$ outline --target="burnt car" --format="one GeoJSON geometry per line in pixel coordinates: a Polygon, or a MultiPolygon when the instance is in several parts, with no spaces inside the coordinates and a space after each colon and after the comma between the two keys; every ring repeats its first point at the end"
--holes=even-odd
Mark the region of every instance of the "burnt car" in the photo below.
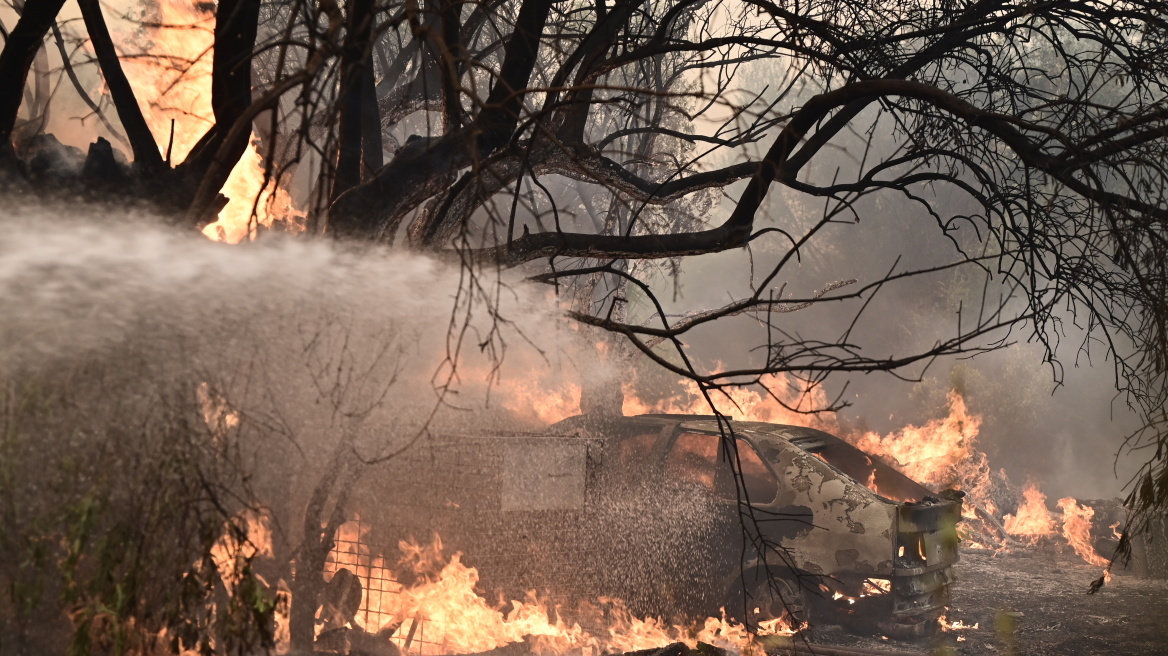
{"type": "Polygon", "coordinates": [[[751,624],[787,613],[811,623],[856,622],[897,638],[925,634],[943,612],[959,548],[960,493],[936,494],[837,437],[813,428],[731,420],[725,435],[712,416],[645,415],[604,420],[580,416],[556,423],[544,434],[461,435],[438,438],[395,460],[353,502],[370,528],[363,538],[384,554],[404,536],[423,540],[434,533],[480,572],[480,588],[506,595],[532,589],[554,592],[568,601],[610,596],[624,598],[635,612],[667,616],[716,614],[720,610],[751,624]],[[728,454],[736,454],[737,467],[728,466],[728,454]],[[743,530],[743,516],[757,529],[743,530]]]}

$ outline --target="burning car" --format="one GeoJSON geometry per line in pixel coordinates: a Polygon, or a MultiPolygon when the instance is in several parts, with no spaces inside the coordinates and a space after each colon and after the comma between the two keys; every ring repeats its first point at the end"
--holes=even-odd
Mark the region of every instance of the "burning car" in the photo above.
{"type": "MultiPolygon", "coordinates": [[[[781,617],[792,623],[853,621],[899,637],[924,634],[944,611],[959,541],[955,527],[961,516],[960,492],[936,494],[835,436],[811,428],[731,420],[725,436],[713,416],[644,415],[603,420],[580,416],[557,423],[542,434],[463,435],[436,439],[390,462],[375,485],[365,485],[353,502],[364,523],[355,553],[384,554],[406,536],[422,540],[433,534],[479,571],[478,587],[515,600],[527,590],[550,591],[567,602],[608,596],[621,598],[637,613],[667,616],[717,614],[722,607],[730,616],[753,625],[781,617]],[[744,516],[758,529],[742,530],[744,516]],[[727,456],[737,459],[737,467],[728,467],[727,456]]],[[[366,580],[365,625],[377,627],[393,620],[385,585],[366,580]]]]}

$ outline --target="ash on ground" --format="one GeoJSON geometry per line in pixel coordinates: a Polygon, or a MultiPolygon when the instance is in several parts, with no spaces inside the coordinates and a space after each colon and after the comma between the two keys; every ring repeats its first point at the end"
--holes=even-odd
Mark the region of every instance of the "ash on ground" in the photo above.
{"type": "Polygon", "coordinates": [[[958,580],[951,589],[952,603],[946,619],[971,628],[949,630],[914,643],[856,636],[837,626],[817,628],[813,641],[825,645],[857,647],[924,654],[1048,656],[1159,656],[1168,652],[1168,580],[1139,578],[1118,573],[1097,594],[1086,594],[1091,582],[1102,574],[1100,568],[1087,565],[1072,553],[1037,551],[992,555],[963,552],[956,568],[958,580]]]}

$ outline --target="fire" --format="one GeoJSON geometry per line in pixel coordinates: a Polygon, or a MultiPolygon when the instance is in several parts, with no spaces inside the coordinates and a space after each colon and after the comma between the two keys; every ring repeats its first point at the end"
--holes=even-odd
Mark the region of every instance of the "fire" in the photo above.
{"type": "Polygon", "coordinates": [[[968,411],[962,396],[955,391],[948,395],[950,410],[946,418],[933,420],[920,427],[911,425],[883,437],[871,431],[848,440],[867,453],[885,458],[892,465],[914,480],[934,489],[960,484],[977,501],[975,491],[988,477],[989,469],[983,454],[975,448],[982,418],[968,411]]]}
{"type": "Polygon", "coordinates": [[[889,594],[891,591],[891,581],[887,579],[877,579],[867,578],[863,583],[863,592],[861,596],[877,595],[882,594],[889,594]]]}
{"type": "MultiPolygon", "coordinates": [[[[987,492],[990,488],[990,469],[985,454],[975,448],[982,418],[969,412],[960,394],[952,391],[949,395],[950,412],[947,417],[929,422],[922,427],[910,426],[883,437],[872,432],[848,439],[865,452],[886,458],[890,464],[917,481],[934,489],[957,485],[968,493],[962,516],[968,519],[978,520],[977,506],[993,516],[998,510],[987,492]]],[[[1003,516],[1003,526],[1010,535],[1036,537],[1055,534],[1059,523],[1046,505],[1046,497],[1034,483],[1028,483],[1023,490],[1024,501],[1015,514],[1003,516]]],[[[1065,498],[1057,502],[1062,511],[1061,533],[1079,556],[1091,565],[1106,566],[1108,561],[1095,552],[1090,541],[1091,519],[1095,512],[1089,507],[1081,506],[1072,498],[1065,498]]],[[[971,540],[964,540],[967,546],[997,550],[1005,545],[989,546],[971,540]]]]}
{"type": "Polygon", "coordinates": [[[234,516],[226,523],[223,533],[210,549],[210,554],[229,593],[233,593],[234,588],[242,578],[244,569],[251,560],[258,556],[272,557],[272,540],[269,516],[249,509],[234,516]]]}
{"type": "Polygon", "coordinates": [[[942,631],[975,630],[979,629],[979,622],[972,625],[965,624],[962,620],[957,620],[950,623],[943,614],[938,620],[942,631]]]}
{"type": "MultiPolygon", "coordinates": [[[[144,29],[150,44],[142,49],[149,55],[124,59],[125,73],[144,102],[143,114],[165,158],[171,138],[170,159],[176,163],[184,159],[214,120],[211,102],[211,82],[214,15],[210,4],[163,0],[158,5],[158,22],[144,29]]],[[[286,192],[264,184],[264,162],[254,143],[250,143],[244,154],[231,172],[222,192],[230,200],[220,213],[217,220],[204,228],[203,233],[213,239],[235,243],[254,234],[255,225],[252,221],[252,203],[258,198],[256,209],[259,224],[266,226],[289,215],[292,203],[286,192]]]]}
{"type": "MultiPolygon", "coordinates": [[[[775,398],[760,389],[738,387],[710,393],[720,411],[739,420],[779,423],[813,427],[828,431],[839,431],[834,416],[804,413],[787,408],[808,409],[826,406],[826,396],[820,388],[807,389],[791,385],[784,375],[765,376],[761,383],[775,393],[775,398]]],[[[508,373],[491,380],[491,395],[499,399],[502,406],[520,419],[545,426],[581,413],[581,384],[565,379],[562,374],[538,363],[532,363],[529,369],[519,374],[509,367],[508,373]]],[[[685,414],[710,415],[711,409],[695,382],[683,379],[678,382],[679,392],[661,401],[651,402],[642,399],[632,383],[627,381],[622,384],[623,399],[622,413],[625,417],[646,414],[685,414]]],[[[487,367],[464,362],[460,365],[460,375],[465,380],[487,380],[492,377],[487,367]]]]}
{"type": "MultiPolygon", "coordinates": [[[[710,396],[720,411],[738,420],[789,424],[819,428],[830,432],[838,428],[833,415],[815,414],[800,411],[828,406],[823,388],[794,384],[783,374],[774,374],[761,377],[759,388],[745,387],[730,387],[710,392],[710,396]]],[[[682,379],[680,392],[664,400],[651,403],[641,399],[631,384],[624,384],[623,414],[627,416],[642,414],[711,414],[711,408],[695,382],[682,379]]]]}
{"type": "Polygon", "coordinates": [[[239,425],[240,419],[238,412],[234,411],[224,397],[216,392],[205,382],[201,382],[196,389],[196,396],[201,408],[205,423],[217,444],[229,430],[239,425]]]}
{"type": "MultiPolygon", "coordinates": [[[[459,552],[446,559],[440,537],[427,546],[405,541],[398,544],[404,555],[397,564],[398,571],[409,574],[412,585],[403,585],[384,559],[372,553],[361,539],[362,527],[358,522],[349,522],[339,528],[336,547],[326,566],[326,578],[331,579],[342,569],[349,569],[365,587],[361,610],[353,622],[368,632],[392,633],[391,639],[401,650],[420,656],[482,652],[527,639],[535,652],[547,656],[570,652],[588,654],[623,652],[659,647],[672,642],[685,642],[695,647],[698,641],[740,651],[755,639],[744,626],[720,617],[707,618],[699,627],[673,626],[655,618],[642,619],[633,615],[620,600],[600,599],[608,626],[603,633],[591,633],[576,623],[567,623],[534,592],[528,592],[524,600],[511,600],[509,604],[491,604],[474,589],[479,580],[478,570],[463,563],[459,552]]],[[[762,623],[758,635],[791,635],[796,632],[780,619],[762,623]]]]}
{"type": "Polygon", "coordinates": [[[1074,498],[1067,497],[1059,500],[1058,504],[1063,512],[1063,518],[1062,535],[1078,555],[1090,564],[1103,567],[1108,566],[1108,561],[1097,553],[1091,543],[1091,521],[1094,515],[1094,509],[1088,506],[1080,506],[1074,498]]]}
{"type": "MultiPolygon", "coordinates": [[[[528,429],[541,428],[581,413],[581,386],[560,370],[545,361],[528,357],[522,352],[509,355],[500,368],[484,358],[472,357],[463,358],[458,363],[453,386],[469,398],[485,399],[483,409],[501,407],[528,429]]],[[[435,379],[444,380],[446,369],[444,364],[441,373],[435,379]]]]}
{"type": "Polygon", "coordinates": [[[538,379],[526,378],[512,378],[500,382],[498,385],[503,407],[519,416],[523,416],[543,424],[551,424],[580,413],[581,387],[574,383],[563,383],[550,389],[541,384],[538,379]]]}
{"type": "Polygon", "coordinates": [[[1024,502],[1019,508],[1016,515],[1005,515],[1003,524],[1007,532],[1016,536],[1042,536],[1054,534],[1056,522],[1052,513],[1046,507],[1046,495],[1041,492],[1036,485],[1029,482],[1023,490],[1024,502]]]}

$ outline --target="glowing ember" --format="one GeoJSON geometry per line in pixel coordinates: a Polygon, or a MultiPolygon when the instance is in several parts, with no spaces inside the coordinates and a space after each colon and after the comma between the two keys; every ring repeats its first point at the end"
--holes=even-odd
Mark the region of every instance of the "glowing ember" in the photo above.
{"type": "MultiPolygon", "coordinates": [[[[163,156],[167,156],[167,145],[173,137],[170,158],[173,163],[181,162],[215,121],[211,101],[211,85],[214,15],[211,4],[164,0],[158,4],[158,22],[144,29],[150,44],[140,48],[148,55],[123,59],[126,74],[144,102],[143,113],[163,156]]],[[[258,223],[267,226],[289,215],[291,206],[287,192],[264,184],[264,161],[253,143],[247,149],[230,174],[221,192],[230,200],[220,213],[217,220],[204,228],[204,234],[213,239],[235,243],[254,233],[255,225],[252,218],[252,202],[259,198],[256,210],[258,223]]],[[[123,42],[122,51],[135,49],[123,42]]]]}
{"type": "Polygon", "coordinates": [[[1046,496],[1034,484],[1027,484],[1023,491],[1024,503],[1019,507],[1016,515],[1005,515],[1004,520],[1004,527],[1011,535],[1036,537],[1054,534],[1056,525],[1055,517],[1046,507],[1046,496]]]}
{"type": "Polygon", "coordinates": [[[962,620],[957,620],[950,623],[945,616],[941,616],[939,620],[942,631],[975,630],[979,629],[979,622],[972,625],[965,624],[962,620]]]}
{"type": "MultiPolygon", "coordinates": [[[[326,578],[331,579],[340,569],[350,569],[367,588],[370,582],[385,582],[363,596],[363,605],[354,622],[369,632],[394,629],[392,639],[401,649],[420,656],[432,654],[461,654],[485,651],[527,639],[538,654],[622,652],[653,648],[679,641],[694,646],[699,641],[724,648],[742,650],[755,639],[744,627],[725,618],[708,618],[698,627],[671,625],[654,618],[638,619],[619,600],[601,599],[607,621],[606,635],[593,635],[576,623],[568,624],[532,591],[522,600],[494,606],[474,590],[479,578],[477,570],[464,564],[458,552],[445,559],[440,538],[425,546],[403,541],[398,545],[404,555],[397,567],[412,571],[413,586],[403,586],[381,557],[372,555],[361,539],[361,527],[352,521],[338,530],[337,545],[326,567],[326,578]]],[[[758,635],[791,635],[796,632],[779,619],[761,623],[758,635]]]]}
{"type": "Polygon", "coordinates": [[[887,594],[891,592],[891,581],[887,579],[875,579],[869,578],[864,581],[863,586],[863,592],[861,596],[866,596],[883,594],[887,594]]]}
{"type": "Polygon", "coordinates": [[[1059,500],[1058,504],[1063,512],[1063,520],[1062,533],[1064,537],[1078,555],[1090,564],[1103,567],[1108,566],[1108,560],[1099,555],[1092,546],[1090,532],[1094,510],[1088,506],[1080,506],[1074,498],[1067,497],[1059,500]]]}

